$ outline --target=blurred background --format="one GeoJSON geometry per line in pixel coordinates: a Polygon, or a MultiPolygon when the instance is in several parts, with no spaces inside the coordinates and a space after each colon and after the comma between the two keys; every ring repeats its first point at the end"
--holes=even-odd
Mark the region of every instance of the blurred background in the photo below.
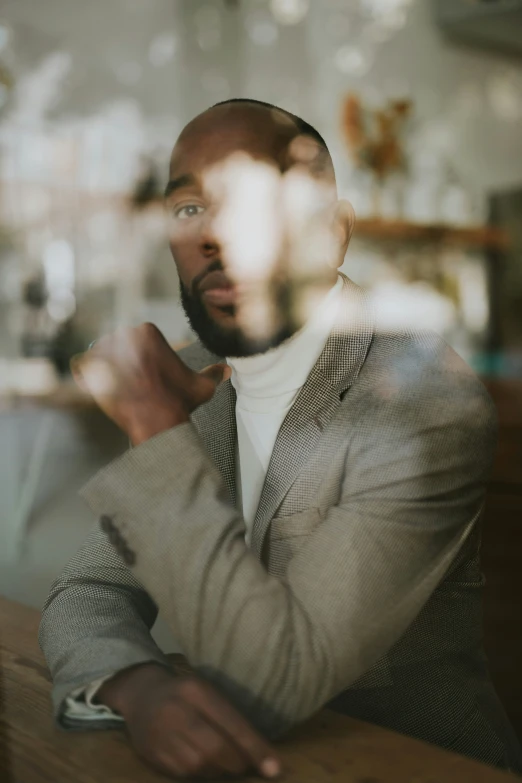
{"type": "MultiPolygon", "coordinates": [[[[482,377],[499,408],[500,442],[489,493],[484,545],[486,641],[497,686],[514,722],[522,733],[522,677],[516,664],[522,659],[522,534],[522,38],[522,0],[89,0],[3,0],[0,21],[0,594],[40,607],[52,581],[85,537],[94,520],[77,492],[87,479],[126,447],[126,440],[72,385],[68,372],[69,357],[118,325],[154,321],[176,347],[192,339],[179,302],[177,276],[164,238],[161,199],[171,147],[184,124],[210,105],[230,97],[249,97],[274,103],[305,118],[323,134],[334,158],[340,194],[353,202],[359,221],[342,271],[373,294],[383,325],[425,326],[439,331],[482,377]]],[[[168,632],[160,623],[155,631],[160,642],[169,646],[168,632]]]]}

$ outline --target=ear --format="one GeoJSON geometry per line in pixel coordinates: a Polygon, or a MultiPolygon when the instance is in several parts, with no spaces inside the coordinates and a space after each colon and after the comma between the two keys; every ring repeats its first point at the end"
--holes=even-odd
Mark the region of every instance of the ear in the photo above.
{"type": "Polygon", "coordinates": [[[335,206],[334,217],[334,234],[338,242],[340,261],[339,266],[342,264],[352,235],[355,224],[355,212],[350,202],[344,199],[337,201],[335,206]]]}

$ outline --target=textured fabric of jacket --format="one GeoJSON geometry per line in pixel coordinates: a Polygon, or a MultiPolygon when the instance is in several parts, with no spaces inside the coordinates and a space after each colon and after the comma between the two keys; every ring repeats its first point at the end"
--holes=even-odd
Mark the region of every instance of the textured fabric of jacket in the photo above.
{"type": "MultiPolygon", "coordinates": [[[[40,638],[54,681],[53,698],[58,721],[75,728],[63,715],[64,699],[71,691],[119,669],[148,660],[167,663],[149,634],[159,608],[192,666],[216,686],[264,733],[276,737],[326,704],[355,717],[382,725],[496,765],[522,771],[520,749],[490,682],[482,642],[481,597],[483,582],[479,562],[480,522],[485,489],[496,442],[496,417],[489,396],[469,368],[439,337],[430,333],[376,333],[364,293],[345,277],[341,313],[323,351],[278,433],[253,528],[250,550],[244,543],[245,524],[237,507],[235,393],[229,381],[221,385],[210,402],[196,410],[190,421],[140,444],[99,472],[82,492],[101,522],[54,584],[44,608],[40,638]]],[[[197,370],[217,360],[196,343],[180,354],[186,363],[197,370]]]]}

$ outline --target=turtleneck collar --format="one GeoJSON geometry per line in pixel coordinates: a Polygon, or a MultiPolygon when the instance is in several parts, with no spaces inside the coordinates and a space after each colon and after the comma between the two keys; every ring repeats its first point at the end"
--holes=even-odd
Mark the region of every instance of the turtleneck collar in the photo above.
{"type": "Polygon", "coordinates": [[[257,412],[269,412],[280,407],[287,407],[288,400],[294,397],[304,383],[322,351],[335,322],[344,280],[340,276],[336,283],[325,296],[306,324],[293,336],[277,347],[259,355],[243,358],[227,358],[227,362],[232,369],[231,382],[236,392],[238,407],[257,412]]]}

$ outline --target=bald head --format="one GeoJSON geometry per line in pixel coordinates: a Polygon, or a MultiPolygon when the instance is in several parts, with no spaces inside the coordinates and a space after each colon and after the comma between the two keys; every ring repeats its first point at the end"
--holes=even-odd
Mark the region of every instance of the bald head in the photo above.
{"type": "Polygon", "coordinates": [[[325,142],[316,130],[298,117],[277,107],[257,101],[242,99],[217,104],[196,117],[184,128],[177,141],[171,157],[170,174],[174,180],[183,168],[197,164],[198,170],[223,161],[234,153],[243,152],[251,157],[275,165],[282,173],[297,163],[307,165],[315,176],[321,176],[333,182],[335,177],[332,161],[325,142]]]}

